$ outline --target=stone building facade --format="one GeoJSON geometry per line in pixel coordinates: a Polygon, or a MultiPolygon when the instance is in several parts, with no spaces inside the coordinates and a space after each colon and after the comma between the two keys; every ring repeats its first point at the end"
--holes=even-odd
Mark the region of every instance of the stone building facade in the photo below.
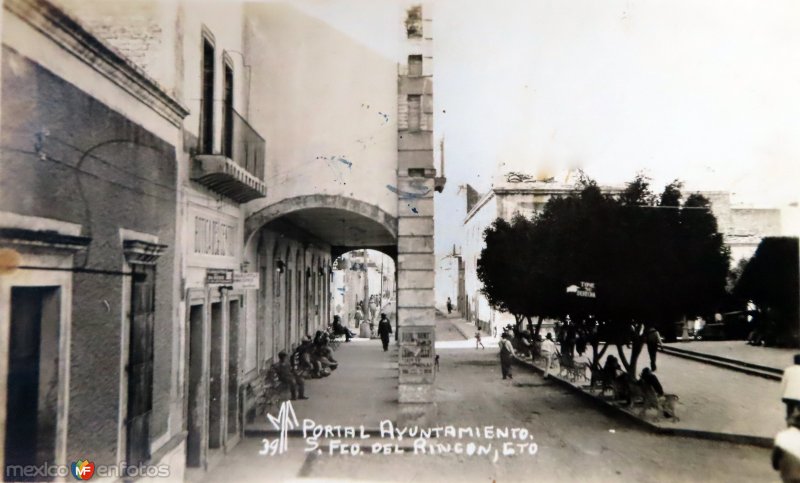
{"type": "Polygon", "coordinates": [[[7,390],[0,399],[0,444],[26,431],[36,433],[41,444],[31,443],[16,453],[0,445],[2,463],[49,461],[63,464],[85,456],[100,464],[138,463],[169,464],[172,480],[182,480],[185,467],[202,471],[238,442],[255,400],[252,387],[283,350],[292,351],[302,337],[328,325],[332,314],[332,263],[338,256],[353,250],[376,249],[392,257],[397,268],[397,320],[401,349],[398,392],[405,416],[418,421],[433,415],[433,193],[444,186],[433,165],[432,23],[427,6],[387,1],[379,17],[391,48],[380,50],[345,32],[334,14],[330,19],[284,3],[194,3],[153,1],[5,0],[4,5],[2,67],[2,212],[0,216],[0,250],[22,260],[0,276],[0,382],[7,390]],[[28,352],[38,356],[39,386],[23,388],[13,379],[28,352]],[[38,417],[15,427],[7,416],[34,399],[38,417]],[[37,326],[39,340],[19,328],[37,326]],[[55,362],[41,355],[57,347],[55,362]]]}
{"type": "Polygon", "coordinates": [[[180,125],[189,110],[142,69],[100,41],[73,18],[46,1],[4,1],[2,61],[2,136],[0,245],[21,255],[18,269],[0,277],[2,345],[0,363],[0,426],[3,430],[0,455],[4,468],[15,465],[64,464],[90,454],[99,464],[138,463],[162,457],[182,443],[180,422],[173,434],[168,430],[175,385],[176,320],[180,301],[177,152],[181,149],[180,125]]]}

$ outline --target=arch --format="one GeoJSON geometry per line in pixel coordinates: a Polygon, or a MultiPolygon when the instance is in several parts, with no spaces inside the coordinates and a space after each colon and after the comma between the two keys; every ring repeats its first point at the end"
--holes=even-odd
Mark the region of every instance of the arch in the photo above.
{"type": "Polygon", "coordinates": [[[248,216],[245,222],[244,233],[245,246],[249,244],[253,236],[266,224],[279,218],[290,214],[307,210],[339,210],[368,219],[382,227],[395,243],[397,239],[397,218],[375,205],[351,198],[339,195],[314,194],[284,199],[261,209],[248,216]]]}

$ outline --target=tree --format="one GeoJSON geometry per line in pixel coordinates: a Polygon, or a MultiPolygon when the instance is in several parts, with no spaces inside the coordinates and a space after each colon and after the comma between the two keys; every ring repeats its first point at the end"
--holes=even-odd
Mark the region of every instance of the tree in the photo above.
{"type": "Polygon", "coordinates": [[[615,345],[625,368],[633,375],[644,342],[642,335],[650,326],[668,334],[674,331],[676,321],[685,316],[699,314],[718,307],[724,294],[729,258],[708,201],[699,195],[690,195],[682,206],[681,182],[673,181],[658,195],[652,193],[647,177],[638,174],[616,198],[603,193],[594,181],[584,177],[575,193],[550,199],[542,211],[530,221],[518,216],[509,223],[498,219],[485,233],[486,246],[478,263],[478,276],[484,283],[484,293],[494,307],[514,313],[517,320],[538,316],[537,333],[542,316],[564,320],[568,315],[577,322],[588,320],[600,332],[592,345],[595,365],[610,344],[615,345]],[[582,299],[566,293],[566,287],[582,282],[594,282],[596,299],[582,299]],[[623,350],[624,345],[632,346],[629,360],[623,350]],[[601,350],[598,345],[601,338],[607,343],[601,350]]]}
{"type": "Polygon", "coordinates": [[[798,278],[798,239],[791,237],[767,237],[762,240],[753,256],[745,267],[734,290],[734,297],[743,304],[750,300],[754,302],[759,310],[755,320],[766,344],[790,347],[798,347],[798,325],[800,321],[800,313],[798,300],[800,288],[798,278]]]}
{"type": "Polygon", "coordinates": [[[530,314],[530,301],[527,295],[530,279],[530,252],[523,249],[529,246],[532,226],[531,221],[517,214],[510,223],[501,218],[496,219],[484,232],[485,247],[481,252],[477,265],[477,275],[483,285],[482,292],[491,306],[502,312],[508,312],[515,316],[518,327],[524,316],[530,314]]]}

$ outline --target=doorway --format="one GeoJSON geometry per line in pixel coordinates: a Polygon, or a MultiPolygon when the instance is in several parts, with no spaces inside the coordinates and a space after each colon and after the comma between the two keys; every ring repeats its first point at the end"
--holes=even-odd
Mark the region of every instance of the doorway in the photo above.
{"type": "Polygon", "coordinates": [[[189,333],[188,353],[188,388],[187,393],[188,397],[187,426],[188,433],[187,440],[187,467],[198,467],[202,465],[204,450],[203,437],[204,405],[200,398],[202,392],[203,338],[203,321],[204,305],[192,305],[190,309],[188,333],[189,333]]]}
{"type": "Polygon", "coordinates": [[[132,266],[132,274],[133,278],[131,288],[129,357],[128,362],[127,422],[126,433],[127,437],[126,454],[126,462],[130,465],[137,465],[148,460],[150,456],[150,419],[152,411],[153,389],[153,361],[155,306],[155,266],[137,264],[132,266]]]}
{"type": "Polygon", "coordinates": [[[209,449],[221,448],[223,430],[222,426],[224,410],[222,405],[223,377],[223,351],[225,336],[223,332],[223,325],[222,302],[211,303],[211,340],[209,391],[209,449]]]}
{"type": "Polygon", "coordinates": [[[239,428],[239,399],[238,395],[239,373],[239,350],[240,300],[233,300],[229,302],[229,341],[228,364],[228,401],[227,424],[227,431],[229,439],[237,435],[239,428]]]}
{"type": "Polygon", "coordinates": [[[11,287],[11,319],[9,337],[8,367],[5,446],[4,462],[7,468],[13,465],[41,465],[47,462],[51,464],[55,463],[58,393],[58,369],[60,310],[60,291],[58,287],[11,287]]]}

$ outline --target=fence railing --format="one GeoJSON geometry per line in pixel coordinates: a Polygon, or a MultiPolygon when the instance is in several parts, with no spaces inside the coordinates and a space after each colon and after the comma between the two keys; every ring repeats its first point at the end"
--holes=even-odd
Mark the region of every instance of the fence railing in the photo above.
{"type": "Polygon", "coordinates": [[[266,149],[266,143],[264,138],[248,123],[246,119],[233,109],[232,124],[232,143],[230,147],[232,152],[231,159],[239,166],[260,180],[264,182],[266,149]]]}
{"type": "MultiPolygon", "coordinates": [[[[234,109],[229,110],[222,108],[222,141],[220,145],[220,152],[213,152],[212,145],[207,139],[213,135],[213,131],[201,121],[200,132],[200,139],[198,145],[198,154],[221,154],[231,159],[235,164],[263,182],[266,169],[266,149],[267,143],[246,119],[234,109]]],[[[205,112],[206,104],[200,101],[200,111],[205,112]]],[[[218,115],[217,111],[207,114],[218,115]]]]}

